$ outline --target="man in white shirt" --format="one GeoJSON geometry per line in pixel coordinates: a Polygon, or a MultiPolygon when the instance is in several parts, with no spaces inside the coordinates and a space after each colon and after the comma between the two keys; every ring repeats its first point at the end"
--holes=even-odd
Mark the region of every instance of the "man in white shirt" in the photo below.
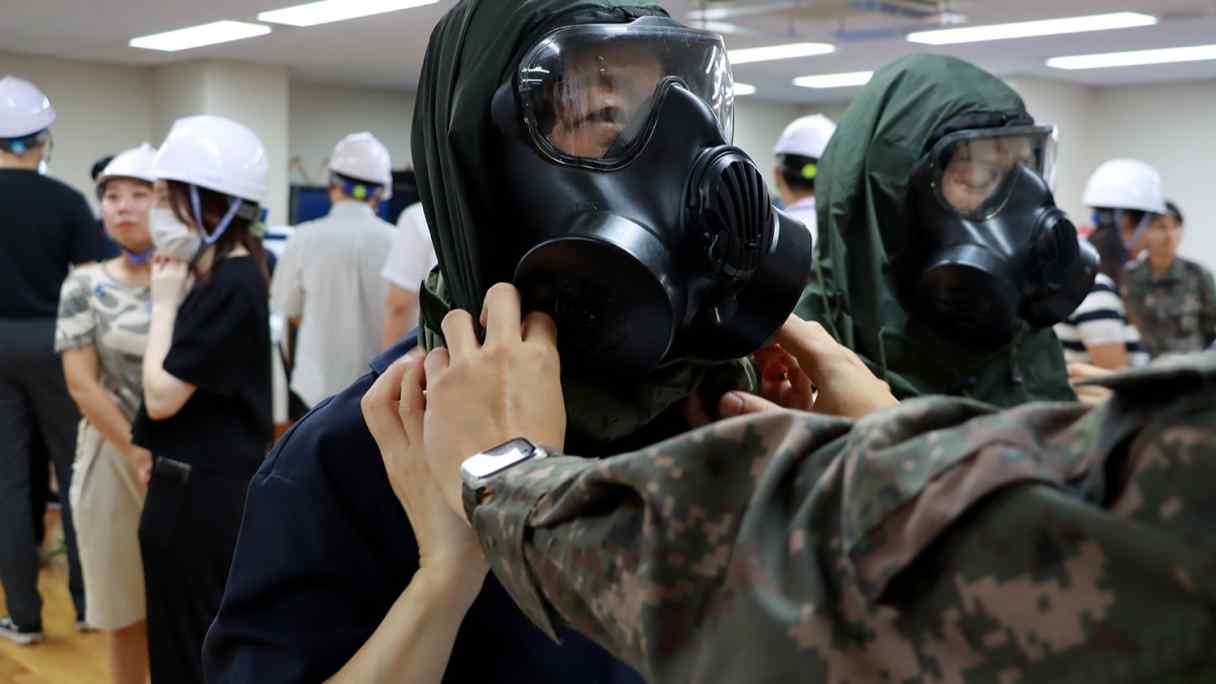
{"type": "Polygon", "coordinates": [[[774,149],[778,164],[774,172],[777,191],[783,202],[785,212],[803,223],[811,233],[814,246],[818,244],[815,190],[819,162],[836,127],[830,119],[820,114],[800,118],[789,124],[783,132],[774,149]]]}
{"type": "Polygon", "coordinates": [[[383,346],[386,350],[417,325],[419,306],[419,291],[428,274],[438,264],[421,202],[405,209],[398,222],[398,231],[392,248],[382,270],[382,276],[388,285],[388,294],[384,304],[383,346]]]}
{"type": "Polygon", "coordinates": [[[392,194],[391,161],[387,150],[370,132],[349,135],[337,144],[330,160],[330,196],[333,207],[325,218],[299,225],[288,241],[274,275],[271,288],[272,307],[300,328],[290,386],[309,407],[341,390],[367,371],[369,359],[379,353],[386,286],[378,274],[385,255],[392,245],[395,231],[392,225],[376,217],[375,208],[392,194]]]}

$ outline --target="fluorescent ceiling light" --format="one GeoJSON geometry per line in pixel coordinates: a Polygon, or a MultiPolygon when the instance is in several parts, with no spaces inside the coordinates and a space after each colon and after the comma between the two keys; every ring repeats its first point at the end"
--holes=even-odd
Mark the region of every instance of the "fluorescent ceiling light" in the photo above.
{"type": "Polygon", "coordinates": [[[304,27],[358,18],[434,4],[439,0],[322,0],[320,1],[274,10],[262,12],[257,16],[260,21],[304,27]]]}
{"type": "Polygon", "coordinates": [[[266,35],[271,32],[271,27],[255,24],[225,20],[171,31],[134,38],[128,42],[131,47],[172,52],[266,35]]]}
{"type": "Polygon", "coordinates": [[[1162,49],[1155,49],[1084,55],[1057,57],[1046,60],[1047,65],[1052,68],[1072,70],[1108,68],[1195,61],[1216,60],[1216,44],[1162,49]]]}
{"type": "Polygon", "coordinates": [[[751,95],[756,92],[756,87],[753,85],[737,82],[733,84],[733,93],[735,97],[751,95]]]}
{"type": "Polygon", "coordinates": [[[967,43],[1108,30],[1150,26],[1158,23],[1157,18],[1150,15],[1128,12],[1013,23],[915,32],[908,35],[906,39],[910,42],[937,45],[967,43]]]}
{"type": "Polygon", "coordinates": [[[836,51],[835,45],[820,43],[795,43],[790,44],[732,50],[728,52],[729,61],[734,65],[749,63],[787,59],[828,54],[836,51]]]}
{"type": "Polygon", "coordinates": [[[862,72],[853,72],[821,75],[803,76],[793,80],[794,85],[808,88],[823,89],[862,86],[868,83],[875,72],[869,71],[862,72]]]}

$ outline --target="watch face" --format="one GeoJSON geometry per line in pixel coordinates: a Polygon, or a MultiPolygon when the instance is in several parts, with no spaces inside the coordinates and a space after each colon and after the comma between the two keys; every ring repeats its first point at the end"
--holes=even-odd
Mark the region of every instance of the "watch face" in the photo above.
{"type": "Polygon", "coordinates": [[[485,452],[476,455],[466,460],[461,467],[462,475],[469,478],[479,479],[491,476],[518,463],[532,458],[534,451],[534,447],[527,439],[517,438],[485,452]]]}

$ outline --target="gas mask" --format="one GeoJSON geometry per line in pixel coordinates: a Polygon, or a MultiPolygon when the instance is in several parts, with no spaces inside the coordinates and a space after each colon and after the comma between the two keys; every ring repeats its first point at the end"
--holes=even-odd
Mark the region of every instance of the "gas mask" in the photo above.
{"type": "Polygon", "coordinates": [[[722,361],[747,356],[770,339],[794,308],[812,269],[809,231],[774,208],[761,172],[745,152],[731,145],[733,114],[732,80],[724,46],[719,36],[686,28],[667,18],[645,17],[626,24],[590,24],[560,28],[548,34],[523,55],[514,77],[498,89],[491,109],[501,145],[499,175],[508,180],[496,198],[516,238],[514,280],[527,308],[554,315],[564,364],[616,374],[641,375],[672,362],[687,360],[722,361]]]}
{"type": "Polygon", "coordinates": [[[912,179],[913,200],[919,228],[916,234],[920,256],[906,282],[921,311],[938,326],[977,345],[993,347],[1008,343],[1017,332],[1019,318],[1040,329],[1062,321],[1082,303],[1093,284],[1100,259],[1090,244],[1079,241],[1075,226],[1055,204],[1050,186],[1054,163],[1054,127],[1025,125],[1013,125],[959,131],[943,136],[917,166],[912,179]]]}

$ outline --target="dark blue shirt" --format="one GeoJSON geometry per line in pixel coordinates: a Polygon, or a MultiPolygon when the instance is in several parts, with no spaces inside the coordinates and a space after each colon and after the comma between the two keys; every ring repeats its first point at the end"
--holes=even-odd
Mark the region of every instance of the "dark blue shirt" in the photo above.
{"type": "MultiPolygon", "coordinates": [[[[417,570],[418,551],[410,524],[389,485],[378,449],[362,418],[360,400],[380,373],[417,343],[413,334],[372,362],[372,371],[341,393],[320,403],[280,440],[251,482],[238,544],[222,604],[203,647],[207,682],[321,682],[339,670],[372,634],[417,570]]],[[[564,634],[562,646],[552,643],[522,614],[491,574],[460,628],[444,682],[501,682],[607,684],[639,684],[644,680],[589,641],[574,633],[564,634]]]]}

